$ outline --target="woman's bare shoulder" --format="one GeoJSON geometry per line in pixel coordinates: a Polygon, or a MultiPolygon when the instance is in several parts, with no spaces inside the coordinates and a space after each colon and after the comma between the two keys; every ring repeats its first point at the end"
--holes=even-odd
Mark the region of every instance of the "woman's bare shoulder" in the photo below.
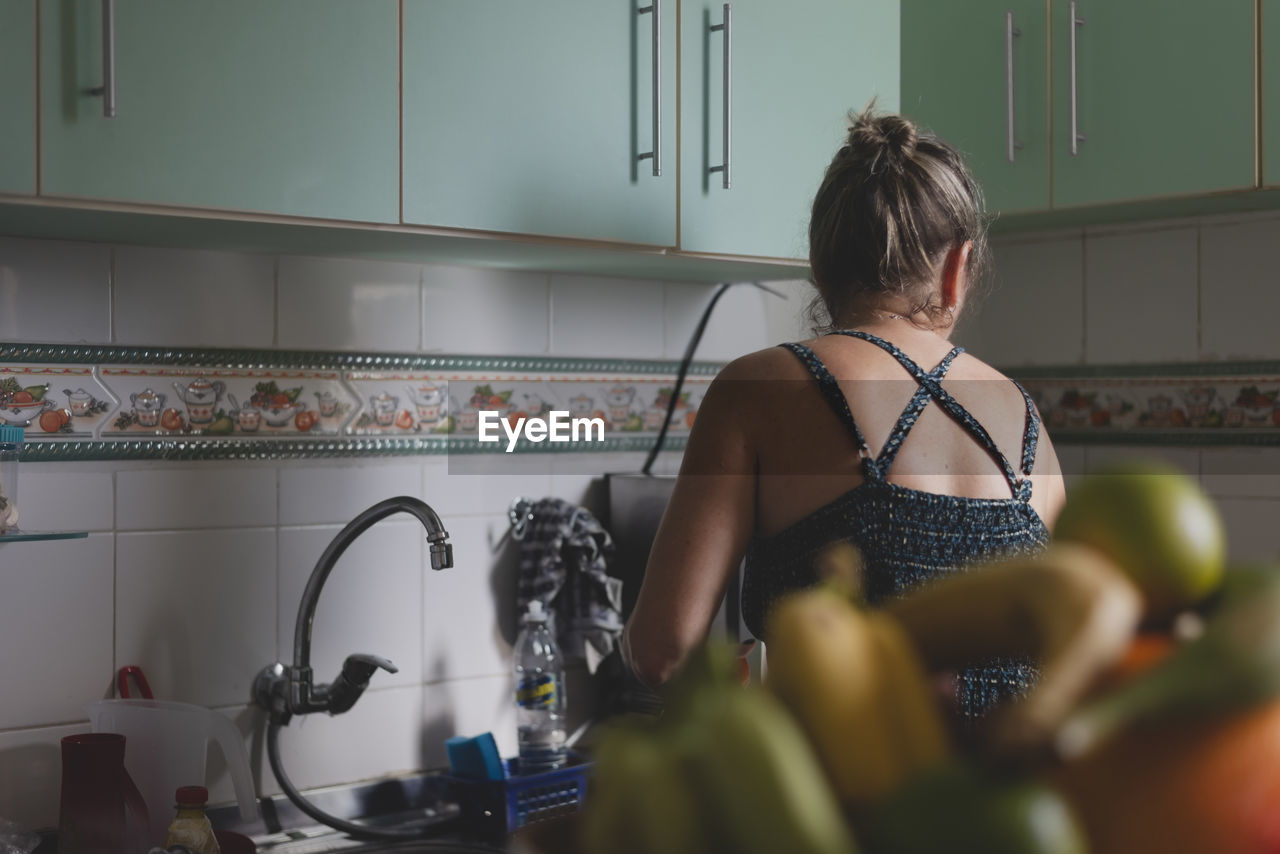
{"type": "Polygon", "coordinates": [[[802,364],[793,353],[781,346],[775,346],[750,353],[737,358],[728,363],[716,376],[716,382],[725,381],[735,381],[793,379],[808,376],[802,364]]]}

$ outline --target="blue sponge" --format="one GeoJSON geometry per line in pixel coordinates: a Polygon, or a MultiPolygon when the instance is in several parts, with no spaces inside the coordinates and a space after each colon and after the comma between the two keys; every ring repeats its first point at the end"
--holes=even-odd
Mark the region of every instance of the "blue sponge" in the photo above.
{"type": "Polygon", "coordinates": [[[452,775],[463,778],[492,780],[503,780],[505,775],[503,766],[495,740],[491,732],[486,732],[478,736],[472,737],[455,736],[446,740],[446,747],[452,775]]]}

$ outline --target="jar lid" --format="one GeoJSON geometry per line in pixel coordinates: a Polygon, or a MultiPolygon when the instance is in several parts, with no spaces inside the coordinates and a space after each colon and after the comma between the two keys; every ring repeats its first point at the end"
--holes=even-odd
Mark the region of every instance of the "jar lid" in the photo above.
{"type": "Polygon", "coordinates": [[[24,440],[24,431],[22,427],[9,425],[0,426],[0,443],[22,443],[24,440]]]}
{"type": "Polygon", "coordinates": [[[208,800],[208,791],[206,787],[200,786],[185,786],[177,789],[175,795],[175,799],[178,806],[203,806],[208,800]]]}

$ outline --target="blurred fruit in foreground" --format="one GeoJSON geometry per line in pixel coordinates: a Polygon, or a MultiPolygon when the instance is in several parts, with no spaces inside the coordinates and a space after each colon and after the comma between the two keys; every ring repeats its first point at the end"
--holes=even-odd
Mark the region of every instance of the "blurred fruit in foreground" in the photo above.
{"type": "Polygon", "coordinates": [[[998,659],[1029,659],[1037,661],[1042,672],[1038,684],[1024,700],[996,711],[991,728],[991,748],[1006,753],[1036,753],[1046,749],[1058,727],[1099,675],[1121,658],[1132,642],[1141,614],[1141,596],[1133,584],[1108,558],[1094,549],[1072,544],[1055,544],[1041,554],[992,563],[948,576],[888,604],[885,609],[900,621],[928,668],[934,671],[956,670],[998,659]]]}
{"type": "Polygon", "coordinates": [[[693,655],[673,686],[663,719],[659,723],[623,725],[604,736],[597,750],[595,778],[582,821],[583,848],[589,854],[624,854],[631,852],[674,854],[732,851],[736,854],[854,854],[858,850],[809,744],[785,710],[763,688],[736,684],[734,672],[735,650],[710,643],[693,655]]]}
{"type": "Polygon", "coordinates": [[[1090,755],[1061,767],[1053,779],[1075,808],[1089,835],[1092,854],[1276,854],[1280,845],[1280,702],[1273,702],[1230,717],[1193,722],[1159,722],[1130,730],[1090,755]]]}
{"type": "MultiPolygon", "coordinates": [[[[888,799],[863,826],[868,848],[878,854],[1068,854],[1089,854],[1082,828],[1065,800],[1053,789],[1040,783],[1000,778],[970,765],[957,763],[916,778],[888,799]]],[[[1127,854],[1140,854],[1140,849],[1133,849],[1127,854]]]]}
{"type": "Polygon", "coordinates": [[[950,747],[934,690],[915,651],[899,623],[887,614],[862,612],[837,591],[821,588],[788,595],[775,605],[768,618],[769,688],[786,704],[805,731],[842,804],[853,809],[869,806],[921,771],[939,764],[949,756],[950,747]]]}
{"type": "Polygon", "coordinates": [[[1226,550],[1224,529],[1216,508],[1194,479],[1168,467],[1147,463],[1140,463],[1086,477],[1068,493],[1067,501],[1056,522],[1054,540],[1086,544],[1103,552],[1131,577],[1145,595],[1148,619],[1164,619],[1210,595],[1220,583],[1225,566],[1226,550]]]}
{"type": "Polygon", "coordinates": [[[1057,735],[1058,752],[1069,759],[1087,753],[1104,742],[1148,722],[1172,720],[1213,720],[1280,697],[1280,567],[1270,566],[1235,567],[1226,574],[1222,590],[1200,636],[1181,645],[1138,678],[1079,707],[1068,716],[1057,735]]]}

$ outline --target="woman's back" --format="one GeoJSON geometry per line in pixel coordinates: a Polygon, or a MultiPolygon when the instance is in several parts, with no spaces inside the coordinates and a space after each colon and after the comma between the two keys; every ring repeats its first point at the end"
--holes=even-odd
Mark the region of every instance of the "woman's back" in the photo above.
{"type": "MultiPolygon", "coordinates": [[[[1040,507],[1053,514],[1061,500],[1053,474],[1035,475],[1037,458],[1046,459],[1040,471],[1052,468],[1053,451],[1038,457],[1042,426],[1030,400],[1019,387],[955,347],[944,347],[939,359],[922,364],[885,338],[860,330],[849,330],[805,343],[785,345],[779,350],[801,367],[804,378],[776,380],[764,386],[799,406],[822,401],[805,419],[771,419],[754,440],[759,469],[758,526],[747,551],[742,596],[743,618],[753,635],[767,639],[767,612],[782,595],[817,584],[816,563],[821,552],[834,541],[850,541],[861,551],[864,594],[873,605],[979,560],[1040,550],[1048,541],[1048,530],[1032,501],[1036,479],[1041,481],[1040,507]],[[909,379],[906,385],[885,372],[876,350],[909,379]],[[983,419],[1001,427],[1002,441],[984,429],[983,419]]],[[[1002,699],[1026,692],[1036,675],[1026,662],[1000,661],[969,669],[959,675],[958,704],[964,716],[979,717],[1002,699]]],[[[772,352],[761,360],[784,377],[793,371],[772,352]]],[[[939,349],[926,340],[918,342],[933,358],[939,349]]]]}
{"type": "MultiPolygon", "coordinates": [[[[756,453],[758,478],[756,532],[764,538],[779,533],[860,484],[865,478],[856,439],[835,412],[802,359],[781,346],[745,357],[733,375],[750,378],[750,409],[757,411],[748,427],[756,453]]],[[[933,400],[924,405],[883,476],[888,483],[923,492],[986,499],[1011,499],[1010,483],[989,451],[933,400]]],[[[895,357],[876,344],[842,335],[830,335],[802,342],[834,377],[873,458],[879,454],[920,385],[895,357]]],[[[1021,390],[1006,377],[966,352],[954,356],[940,385],[981,425],[1014,468],[1022,453],[1027,409],[1021,390]]],[[[952,350],[950,343],[936,335],[900,324],[881,323],[862,326],[861,330],[890,343],[926,372],[935,368],[952,350]]],[[[1037,431],[1035,464],[1032,469],[1030,507],[1050,525],[1062,500],[1060,471],[1043,429],[1037,431]]]]}

